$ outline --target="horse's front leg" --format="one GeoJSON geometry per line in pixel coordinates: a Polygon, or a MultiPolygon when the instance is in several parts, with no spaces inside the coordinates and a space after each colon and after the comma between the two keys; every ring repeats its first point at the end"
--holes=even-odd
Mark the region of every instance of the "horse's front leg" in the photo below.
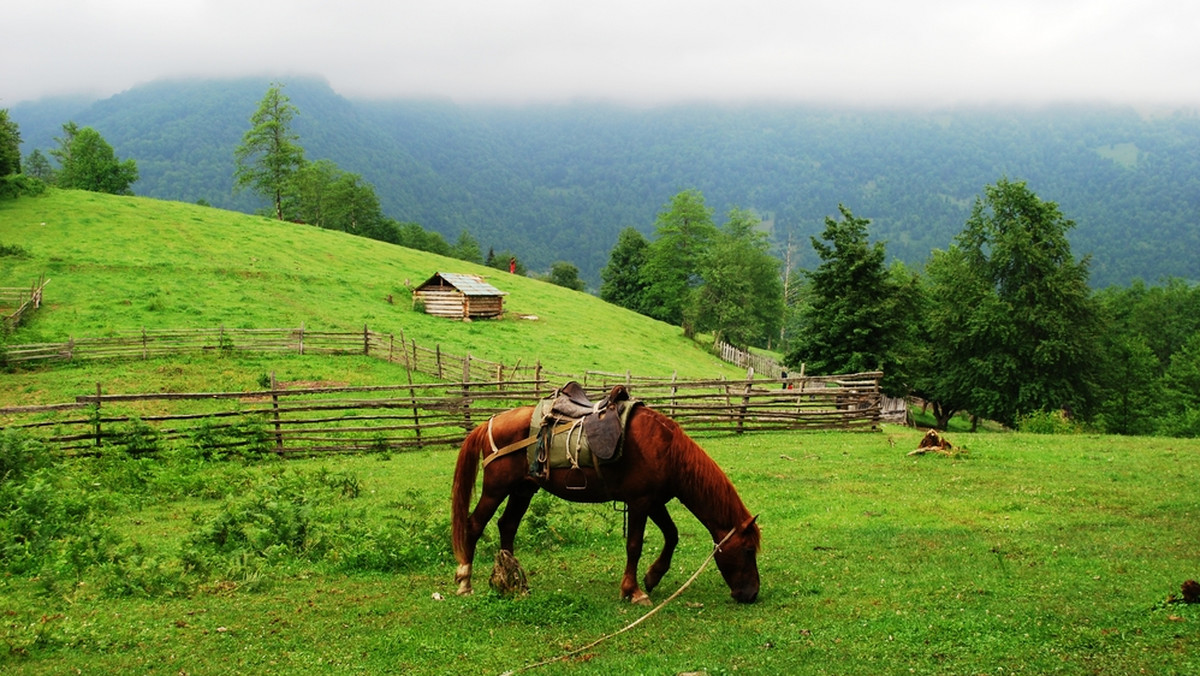
{"type": "Polygon", "coordinates": [[[538,485],[530,480],[519,485],[509,495],[505,509],[498,521],[500,540],[500,549],[513,553],[514,551],[515,537],[521,521],[529,506],[533,496],[538,490],[538,485]]]}
{"type": "Polygon", "coordinates": [[[627,557],[625,569],[621,584],[622,598],[640,605],[652,605],[649,596],[638,587],[637,578],[637,569],[644,543],[644,534],[647,517],[647,510],[645,506],[629,504],[628,509],[626,552],[627,557]]]}
{"type": "Polygon", "coordinates": [[[649,512],[649,518],[656,524],[663,534],[664,540],[663,548],[660,554],[649,568],[644,578],[643,583],[647,594],[653,591],[670,568],[673,555],[679,540],[678,530],[667,509],[665,504],[653,506],[649,512]]]}

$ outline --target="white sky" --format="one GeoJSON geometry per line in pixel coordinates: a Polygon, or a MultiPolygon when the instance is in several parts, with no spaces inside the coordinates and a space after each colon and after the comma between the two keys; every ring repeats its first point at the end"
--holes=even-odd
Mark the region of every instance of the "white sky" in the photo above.
{"type": "Polygon", "coordinates": [[[322,76],[340,93],[351,98],[447,98],[461,102],[552,102],[582,99],[648,104],[693,100],[830,102],[872,105],[940,105],[986,103],[1104,102],[1200,107],[1200,2],[1193,0],[542,0],[27,0],[5,4],[0,51],[0,108],[48,95],[83,93],[109,95],[152,80],[190,76],[322,76]]]}

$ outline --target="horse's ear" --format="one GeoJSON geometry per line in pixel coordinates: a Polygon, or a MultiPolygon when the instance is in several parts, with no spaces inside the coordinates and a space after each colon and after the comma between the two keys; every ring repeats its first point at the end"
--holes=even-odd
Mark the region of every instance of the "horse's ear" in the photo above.
{"type": "Polygon", "coordinates": [[[742,532],[748,531],[756,522],[759,515],[755,514],[748,519],[740,526],[738,530],[742,532]]]}

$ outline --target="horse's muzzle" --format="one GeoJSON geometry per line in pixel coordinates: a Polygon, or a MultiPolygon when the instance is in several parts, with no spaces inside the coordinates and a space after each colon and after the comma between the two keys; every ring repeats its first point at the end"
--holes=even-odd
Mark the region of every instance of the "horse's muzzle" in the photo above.
{"type": "Polygon", "coordinates": [[[753,603],[757,600],[758,592],[758,585],[753,586],[755,587],[742,589],[732,592],[731,595],[737,603],[753,603]]]}

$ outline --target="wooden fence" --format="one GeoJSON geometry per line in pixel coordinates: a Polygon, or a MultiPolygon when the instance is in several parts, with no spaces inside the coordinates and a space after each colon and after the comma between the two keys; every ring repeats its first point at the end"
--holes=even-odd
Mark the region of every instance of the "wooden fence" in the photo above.
{"type": "Polygon", "coordinates": [[[0,287],[0,317],[2,317],[2,327],[6,330],[10,330],[16,327],[22,320],[27,312],[39,308],[42,302],[44,286],[50,281],[43,276],[29,288],[19,287],[0,287]]]}
{"type": "Polygon", "coordinates": [[[430,348],[405,339],[404,335],[387,334],[371,331],[367,325],[360,331],[315,331],[302,326],[295,328],[209,328],[156,330],[148,329],[115,333],[105,337],[71,338],[65,342],[0,345],[0,364],[29,364],[98,359],[147,359],[164,356],[192,353],[243,352],[312,354],[362,354],[405,365],[408,369],[443,380],[499,380],[564,376],[543,369],[540,363],[506,365],[472,356],[448,354],[438,345],[430,348]]]}
{"type": "Polygon", "coordinates": [[[716,341],[714,345],[714,351],[722,360],[736,365],[743,368],[752,368],[758,373],[768,377],[784,376],[780,375],[788,369],[772,358],[735,347],[722,341],[716,341]]]}
{"type": "MultiPolygon", "coordinates": [[[[66,455],[96,454],[119,448],[134,454],[156,451],[165,442],[187,445],[204,454],[273,453],[285,456],[351,452],[387,452],[459,445],[470,430],[497,412],[533,403],[563,383],[536,379],[463,380],[455,382],[377,386],[291,389],[274,386],[264,391],[244,392],[107,394],[98,383],[95,394],[79,395],[74,402],[49,405],[0,408],[0,421],[5,429],[23,430],[53,445],[66,455]]],[[[836,377],[690,381],[642,379],[630,385],[632,396],[676,419],[690,433],[742,433],[771,430],[874,428],[880,417],[879,372],[836,377]]],[[[594,373],[587,390],[598,400],[615,382],[626,383],[630,376],[607,378],[594,373]]]]}

